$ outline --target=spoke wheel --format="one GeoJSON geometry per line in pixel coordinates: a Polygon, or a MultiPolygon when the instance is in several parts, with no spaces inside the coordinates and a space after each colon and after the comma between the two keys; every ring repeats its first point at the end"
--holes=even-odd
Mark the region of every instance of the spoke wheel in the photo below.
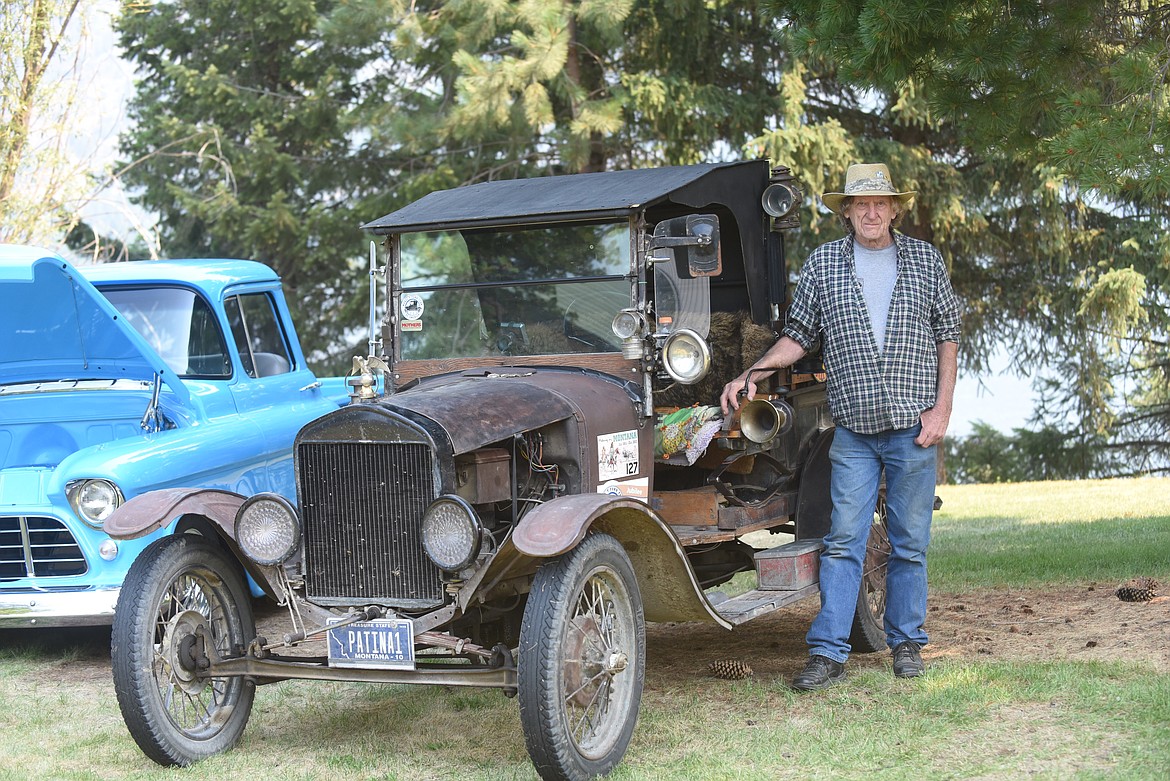
{"type": "Polygon", "coordinates": [[[863,562],[862,578],[856,611],[850,635],[850,643],[854,650],[861,652],[876,652],[886,648],[884,618],[887,597],[886,582],[887,565],[891,547],[888,539],[886,501],[883,489],[879,496],[867,544],[865,558],[863,562]]]}
{"type": "Polygon", "coordinates": [[[214,649],[221,657],[243,647],[255,633],[249,597],[237,565],[213,544],[196,535],[180,534],[157,541],[143,551],[130,569],[119,596],[112,633],[111,659],[118,703],[132,737],[147,756],[162,765],[187,765],[231,748],[239,740],[249,718],[254,696],[254,685],[242,678],[208,678],[200,676],[199,663],[214,649]]]}
{"type": "Polygon", "coordinates": [[[528,751],[540,775],[546,779],[585,779],[608,773],[623,758],[636,724],[644,678],[645,652],[645,624],[638,585],[626,552],[612,536],[592,533],[574,550],[542,566],[535,578],[524,614],[518,665],[520,714],[528,751]]]}

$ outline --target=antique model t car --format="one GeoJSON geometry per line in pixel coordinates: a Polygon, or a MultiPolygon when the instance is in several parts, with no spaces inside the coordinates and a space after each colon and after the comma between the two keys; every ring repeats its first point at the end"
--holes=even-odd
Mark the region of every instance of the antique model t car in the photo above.
{"type": "MultiPolygon", "coordinates": [[[[763,392],[729,420],[717,408],[720,389],[771,345],[785,308],[784,230],[796,226],[800,194],[787,170],[754,161],[492,182],[437,192],[364,227],[384,238],[385,305],[376,355],[354,361],[353,403],[302,427],[295,444],[297,498],[195,491],[131,499],[106,524],[112,534],[128,536],[181,515],[209,520],[217,535],[169,537],[144,551],[131,572],[113,624],[113,666],[119,702],[131,733],[146,755],[163,764],[187,764],[232,747],[245,727],[257,685],[291,678],[492,687],[517,698],[528,752],[542,777],[579,779],[607,773],[623,758],[636,722],[645,674],[645,622],[714,622],[728,629],[817,593],[817,555],[830,518],[828,449],[833,433],[820,366],[814,362],[763,380],[763,392]],[[288,628],[258,637],[244,577],[246,573],[288,612],[288,628]],[[751,582],[729,599],[709,591],[743,571],[751,582]]],[[[856,651],[884,648],[884,514],[877,508],[852,641],[856,651]]]]}

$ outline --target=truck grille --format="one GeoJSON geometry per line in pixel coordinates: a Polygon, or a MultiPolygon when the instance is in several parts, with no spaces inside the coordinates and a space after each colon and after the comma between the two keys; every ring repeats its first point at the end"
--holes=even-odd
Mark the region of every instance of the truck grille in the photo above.
{"type": "Polygon", "coordinates": [[[0,517],[0,580],[5,580],[29,577],[61,577],[81,575],[87,571],[87,564],[80,548],[72,534],[60,520],[49,517],[21,516],[0,517]]]}
{"type": "Polygon", "coordinates": [[[427,445],[414,443],[302,443],[298,450],[300,508],[304,523],[306,585],[309,598],[322,604],[369,603],[418,608],[441,605],[445,597],[439,570],[422,551],[421,516],[436,494],[431,450],[427,445]]]}

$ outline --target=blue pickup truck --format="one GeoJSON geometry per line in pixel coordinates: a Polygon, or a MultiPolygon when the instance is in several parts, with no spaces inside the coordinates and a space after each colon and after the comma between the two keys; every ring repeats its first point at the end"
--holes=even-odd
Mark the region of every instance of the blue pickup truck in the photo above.
{"type": "Polygon", "coordinates": [[[106,518],[128,498],[159,489],[199,486],[250,495],[267,491],[295,497],[291,448],[296,432],[306,423],[348,402],[345,378],[318,379],[308,367],[275,272],[261,263],[238,260],[187,260],[130,262],[76,267],[50,252],[30,246],[0,246],[0,628],[110,624],[123,580],[136,555],[159,536],[202,531],[196,519],[178,517],[142,539],[113,540],[101,529],[106,518]]]}

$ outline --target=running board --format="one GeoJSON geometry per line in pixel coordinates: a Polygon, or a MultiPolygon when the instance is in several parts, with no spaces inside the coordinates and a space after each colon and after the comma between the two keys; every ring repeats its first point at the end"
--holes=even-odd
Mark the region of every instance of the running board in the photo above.
{"type": "Polygon", "coordinates": [[[734,597],[711,600],[715,611],[734,626],[775,611],[819,592],[819,556],[823,546],[822,539],[806,539],[758,551],[753,556],[757,578],[757,588],[734,597]]]}
{"type": "Polygon", "coordinates": [[[819,592],[819,583],[815,583],[794,591],[761,590],[756,589],[719,602],[714,605],[715,611],[734,626],[776,611],[786,606],[819,592]]]}

